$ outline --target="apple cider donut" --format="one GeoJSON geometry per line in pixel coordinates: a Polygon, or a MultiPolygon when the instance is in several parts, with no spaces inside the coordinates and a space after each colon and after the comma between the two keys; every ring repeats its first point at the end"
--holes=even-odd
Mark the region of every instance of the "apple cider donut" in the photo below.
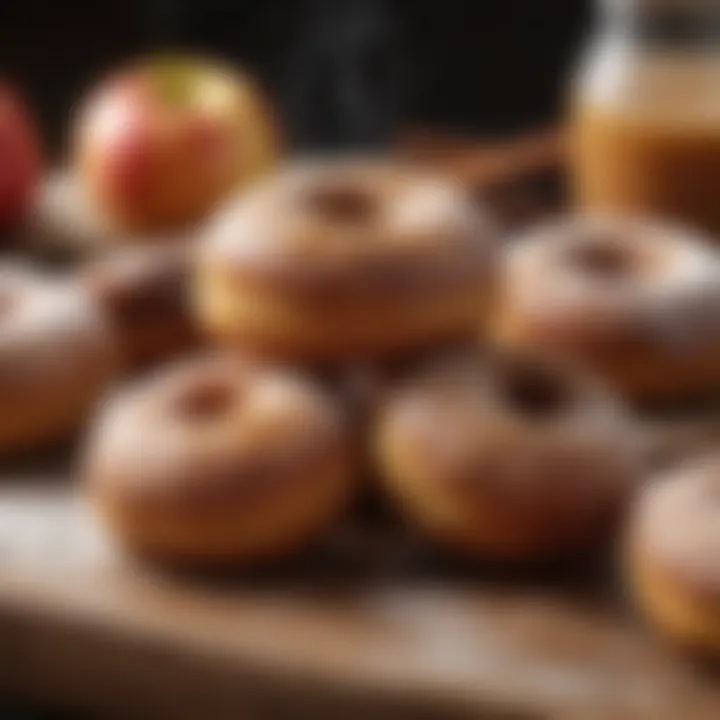
{"type": "Polygon", "coordinates": [[[642,446],[619,402],[593,379],[554,361],[523,355],[497,355],[487,358],[476,352],[449,357],[401,384],[380,412],[374,446],[385,486],[406,516],[430,537],[462,552],[497,561],[546,559],[585,550],[606,536],[640,474],[642,446]]]}
{"type": "Polygon", "coordinates": [[[49,278],[23,267],[3,265],[0,269],[0,453],[22,451],[58,441],[77,430],[116,374],[118,366],[114,336],[103,314],[81,287],[62,279],[49,278]]]}
{"type": "Polygon", "coordinates": [[[215,339],[247,350],[291,361],[388,356],[469,335],[485,315],[493,284],[495,250],[492,223],[477,210],[463,192],[448,181],[410,169],[377,162],[346,161],[328,165],[310,164],[293,167],[228,209],[212,228],[200,251],[196,302],[200,322],[215,339]]]}
{"type": "Polygon", "coordinates": [[[501,345],[556,353],[586,364],[630,398],[646,403],[685,399],[720,386],[720,258],[710,244],[690,232],[637,220],[593,217],[569,219],[542,227],[511,247],[500,291],[499,309],[494,322],[493,334],[501,345]]]}
{"type": "Polygon", "coordinates": [[[186,360],[121,392],[106,406],[86,451],[83,474],[92,499],[115,536],[130,550],[145,557],[178,563],[219,565],[230,562],[250,562],[295,551],[337,519],[352,495],[355,484],[354,452],[346,416],[333,400],[308,380],[282,370],[261,368],[235,357],[208,356],[186,360]]]}
{"type": "Polygon", "coordinates": [[[638,604],[653,625],[673,641],[689,650],[720,657],[720,455],[678,468],[659,480],[649,484],[639,498],[631,518],[629,534],[629,580],[638,604]]]}

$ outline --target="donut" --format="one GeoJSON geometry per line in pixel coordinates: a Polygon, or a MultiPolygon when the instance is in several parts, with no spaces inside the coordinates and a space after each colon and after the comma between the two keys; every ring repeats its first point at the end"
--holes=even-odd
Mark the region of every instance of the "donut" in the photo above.
{"type": "Polygon", "coordinates": [[[190,349],[197,344],[198,339],[189,305],[190,286],[192,269],[192,245],[187,243],[146,246],[121,250],[87,264],[80,272],[81,281],[104,310],[114,326],[127,369],[144,368],[190,349]]]}
{"type": "Polygon", "coordinates": [[[295,552],[325,529],[345,508],[355,489],[354,445],[344,411],[333,399],[309,380],[285,370],[264,368],[235,356],[207,356],[184,360],[121,391],[103,410],[85,450],[82,473],[89,496],[112,534],[135,555],[174,564],[223,565],[227,563],[250,563],[295,552]]]}
{"type": "Polygon", "coordinates": [[[381,481],[404,516],[427,537],[462,554],[500,562],[521,562],[553,559],[594,548],[610,530],[642,470],[641,444],[621,402],[595,379],[556,360],[532,355],[496,352],[486,357],[477,350],[443,358],[406,379],[389,395],[377,418],[373,444],[381,481]]]}
{"type": "Polygon", "coordinates": [[[491,334],[501,346],[559,354],[590,367],[629,399],[649,404],[690,399],[720,385],[720,260],[708,242],[686,230],[635,219],[593,217],[565,219],[548,224],[522,238],[510,248],[500,285],[498,305],[491,334]]]}
{"type": "Polygon", "coordinates": [[[675,469],[647,486],[640,495],[631,514],[627,541],[628,579],[633,597],[653,627],[679,646],[698,653],[720,657],[720,456],[715,455],[675,469]]]}
{"type": "Polygon", "coordinates": [[[219,343],[283,361],[311,361],[386,357],[471,335],[487,308],[492,289],[495,252],[493,223],[473,206],[469,198],[449,181],[383,162],[340,161],[328,164],[298,164],[260,186],[239,202],[231,205],[211,227],[200,247],[195,297],[199,325],[219,343]]]}
{"type": "Polygon", "coordinates": [[[58,441],[78,429],[117,372],[118,362],[114,336],[102,312],[79,286],[64,279],[48,278],[26,267],[5,265],[0,268],[0,453],[28,450],[58,441]]]}

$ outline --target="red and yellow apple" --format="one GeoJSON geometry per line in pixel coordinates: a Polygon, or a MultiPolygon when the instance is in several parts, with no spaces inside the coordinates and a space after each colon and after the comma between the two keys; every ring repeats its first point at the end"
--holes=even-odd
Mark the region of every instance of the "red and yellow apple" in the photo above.
{"type": "Polygon", "coordinates": [[[26,214],[30,207],[41,176],[42,157],[40,137],[34,120],[20,96],[6,84],[0,82],[0,229],[7,230],[18,224],[26,214]]]}
{"type": "Polygon", "coordinates": [[[150,233],[172,231],[201,220],[230,194],[273,166],[278,153],[279,141],[273,119],[259,91],[248,77],[218,62],[187,56],[152,58],[139,62],[111,76],[101,83],[80,108],[74,127],[73,148],[74,162],[86,196],[100,216],[115,227],[130,232],[150,233]]]}

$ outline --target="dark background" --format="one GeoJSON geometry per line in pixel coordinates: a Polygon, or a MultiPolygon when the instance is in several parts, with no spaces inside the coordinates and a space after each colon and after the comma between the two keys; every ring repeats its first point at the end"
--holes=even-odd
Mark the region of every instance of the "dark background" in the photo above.
{"type": "Polygon", "coordinates": [[[553,120],[559,112],[564,81],[588,25],[590,0],[108,0],[4,0],[0,5],[0,65],[2,72],[23,87],[40,116],[49,141],[55,149],[61,147],[69,109],[96,76],[123,59],[151,50],[184,47],[206,50],[244,62],[261,77],[282,112],[296,148],[360,147],[386,144],[401,122],[428,122],[461,132],[497,135],[511,133],[553,120]]]}

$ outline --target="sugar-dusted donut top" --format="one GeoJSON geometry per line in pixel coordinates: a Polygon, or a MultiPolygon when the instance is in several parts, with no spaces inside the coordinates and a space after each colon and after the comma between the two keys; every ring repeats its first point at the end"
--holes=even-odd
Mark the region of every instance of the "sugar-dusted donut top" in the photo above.
{"type": "Polygon", "coordinates": [[[386,162],[340,161],[333,163],[301,163],[290,167],[229,206],[211,227],[201,250],[201,261],[230,276],[288,293],[298,293],[322,298],[342,295],[368,297],[445,289],[460,283],[484,282],[494,263],[496,237],[493,222],[471,202],[462,190],[447,180],[386,162]]]}
{"type": "Polygon", "coordinates": [[[522,238],[510,249],[501,286],[504,307],[509,314],[522,317],[522,322],[544,337],[600,352],[627,346],[647,346],[680,353],[720,342],[720,257],[706,237],[679,228],[641,220],[603,217],[567,218],[545,225],[522,238]]]}

